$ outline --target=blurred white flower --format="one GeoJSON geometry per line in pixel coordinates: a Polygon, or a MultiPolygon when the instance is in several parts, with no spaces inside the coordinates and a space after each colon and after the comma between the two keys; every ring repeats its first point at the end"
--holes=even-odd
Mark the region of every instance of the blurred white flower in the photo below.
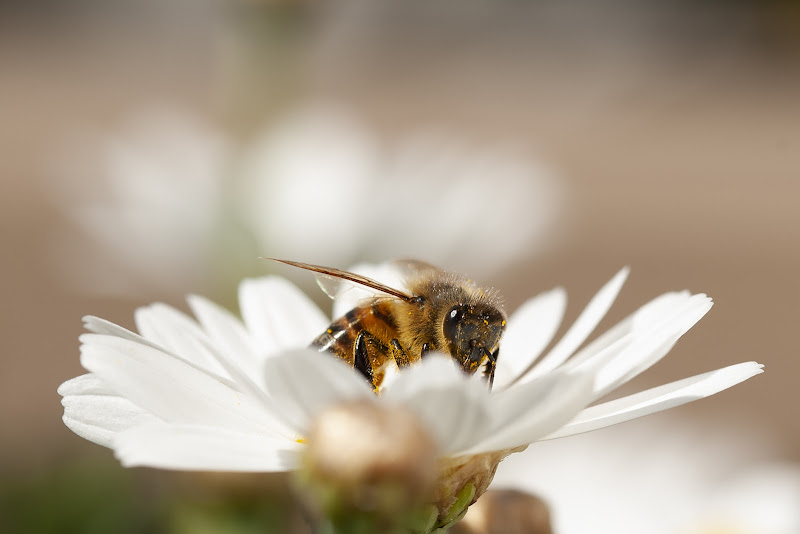
{"type": "Polygon", "coordinates": [[[493,391],[460,371],[450,357],[433,355],[394,376],[377,397],[362,376],[341,360],[304,348],[330,321],[295,287],[278,276],[243,281],[239,296],[243,322],[204,298],[190,297],[189,304],[197,320],[161,303],[137,310],[136,317],[139,335],[92,316],[84,322],[91,333],[81,336],[81,363],[90,373],[65,382],[60,388],[66,425],[84,438],[113,448],[121,463],[173,469],[241,471],[279,471],[296,469],[306,433],[320,412],[335,404],[353,401],[396,404],[418,417],[436,443],[447,477],[439,481],[441,505],[472,483],[476,497],[486,490],[495,466],[507,454],[538,440],[566,436],[604,427],[711,395],[762,372],[757,362],[742,363],[585,408],[659,361],[680,337],[708,311],[712,303],[706,295],[675,291],[656,298],[576,353],[612,304],[627,275],[625,268],[599,291],[565,335],[534,367],[530,367],[556,333],[564,310],[565,294],[560,288],[533,298],[509,317],[493,391]]]}
{"type": "Polygon", "coordinates": [[[686,534],[800,534],[800,465],[796,464],[775,462],[755,464],[739,470],[721,482],[711,493],[697,519],[692,522],[691,528],[686,530],[686,534]]]}
{"type": "Polygon", "coordinates": [[[388,257],[414,257],[477,275],[543,248],[561,204],[560,182],[541,166],[506,149],[472,145],[444,132],[421,131],[384,145],[375,134],[342,109],[318,106],[304,109],[268,131],[253,145],[245,161],[244,212],[262,247],[269,255],[331,265],[345,265],[358,259],[375,260],[388,257]]]}
{"type": "Polygon", "coordinates": [[[391,257],[416,257],[476,275],[543,248],[561,201],[559,182],[538,166],[504,150],[469,146],[451,135],[414,134],[384,149],[375,133],[360,125],[351,114],[328,107],[310,106],[300,110],[245,148],[235,145],[225,134],[196,118],[170,110],[152,110],[133,119],[120,130],[104,137],[78,137],[61,151],[52,195],[78,228],[62,228],[55,241],[58,262],[85,289],[101,293],[141,293],[142,289],[174,294],[209,283],[211,276],[224,275],[211,259],[224,255],[226,276],[249,271],[249,265],[235,266],[266,255],[341,266],[358,260],[391,257]]]}
{"type": "Polygon", "coordinates": [[[168,110],[154,110],[136,117],[112,135],[77,137],[61,151],[53,191],[55,198],[82,232],[77,237],[65,227],[57,238],[57,253],[62,265],[72,259],[73,280],[94,291],[109,293],[134,293],[144,288],[175,292],[197,286],[208,274],[206,270],[222,214],[226,171],[231,162],[231,143],[219,132],[188,115],[168,110]]]}
{"type": "Polygon", "coordinates": [[[639,533],[658,534],[800,534],[800,466],[764,463],[763,457],[769,456],[768,445],[756,437],[740,431],[715,429],[675,419],[661,418],[610,430],[577,436],[556,442],[540,442],[499,465],[492,489],[519,489],[541,497],[550,507],[554,533],[581,534],[588,532],[600,534],[639,533]]]}

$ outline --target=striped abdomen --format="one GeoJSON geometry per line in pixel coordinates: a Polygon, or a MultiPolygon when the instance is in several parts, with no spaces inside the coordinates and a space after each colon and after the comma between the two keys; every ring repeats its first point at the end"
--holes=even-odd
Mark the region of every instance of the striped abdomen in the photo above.
{"type": "Polygon", "coordinates": [[[397,325],[393,317],[393,303],[391,299],[380,299],[370,305],[354,308],[335,321],[319,336],[310,344],[321,352],[328,351],[352,365],[366,377],[375,387],[379,386],[383,376],[383,368],[387,361],[396,360],[399,366],[407,364],[403,348],[399,345],[397,325]]]}

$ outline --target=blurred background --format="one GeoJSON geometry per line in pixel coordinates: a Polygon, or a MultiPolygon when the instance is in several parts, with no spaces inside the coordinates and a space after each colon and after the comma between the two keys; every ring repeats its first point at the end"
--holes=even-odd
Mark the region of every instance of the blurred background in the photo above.
{"type": "MultiPolygon", "coordinates": [[[[283,479],[250,481],[275,495],[266,510],[240,499],[260,526],[229,524],[216,499],[191,486],[203,510],[179,502],[188,492],[175,475],[119,468],[110,452],[72,435],[62,424],[57,385],[81,372],[77,342],[83,314],[97,315],[132,329],[134,308],[158,300],[180,307],[187,292],[207,295],[235,310],[235,289],[240,278],[276,272],[289,276],[327,306],[310,277],[260,261],[265,255],[344,267],[357,262],[411,255],[469,275],[505,293],[509,311],[538,292],[563,284],[570,297],[565,326],[574,319],[594,292],[624,264],[633,267],[630,279],[599,332],[663,291],[686,288],[712,295],[717,305],[662,362],[623,389],[622,394],[750,359],[766,364],[766,374],[709,399],[646,420],[602,431],[601,438],[564,447],[590,464],[628,466],[617,454],[635,447],[639,466],[655,460],[647,451],[677,441],[671,473],[708,473],[698,490],[724,512],[722,489],[765,466],[790,481],[745,486],[744,504],[798,496],[800,449],[797,335],[800,295],[800,8],[796,2],[569,1],[390,1],[39,0],[0,3],[0,234],[2,241],[0,368],[0,529],[23,532],[263,531],[264,522],[280,533],[297,517],[279,517],[283,479]]],[[[659,495],[663,476],[649,475],[618,490],[659,495]]],[[[795,521],[745,532],[800,532],[797,501],[788,500],[795,521]]],[[[554,510],[585,508],[591,497],[571,503],[556,491],[549,498],[554,510]]],[[[519,461],[535,463],[555,451],[532,446],[519,461]]],[[[585,470],[601,493],[611,473],[585,470]]],[[[707,532],[701,520],[672,532],[707,532]]],[[[527,487],[548,501],[546,483],[527,487]]]]}

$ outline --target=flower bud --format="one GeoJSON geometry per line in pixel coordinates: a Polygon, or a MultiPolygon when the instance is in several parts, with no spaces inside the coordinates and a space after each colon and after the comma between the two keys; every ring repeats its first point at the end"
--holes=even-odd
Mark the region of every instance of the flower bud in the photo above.
{"type": "Polygon", "coordinates": [[[307,437],[307,446],[297,478],[297,485],[312,510],[336,525],[357,523],[379,531],[393,529],[400,525],[415,521],[423,505],[431,500],[431,493],[437,475],[436,448],[435,443],[415,417],[399,407],[385,406],[370,402],[350,402],[333,407],[321,414],[314,423],[307,437]]]}

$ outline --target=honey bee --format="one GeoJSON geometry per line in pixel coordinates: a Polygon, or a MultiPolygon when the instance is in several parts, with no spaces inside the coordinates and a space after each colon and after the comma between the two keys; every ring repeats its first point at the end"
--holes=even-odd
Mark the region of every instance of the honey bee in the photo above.
{"type": "Polygon", "coordinates": [[[415,261],[398,262],[406,276],[404,290],[389,287],[375,280],[347,271],[292,261],[272,259],[278,262],[315,272],[319,276],[342,280],[368,287],[377,292],[377,296],[362,303],[331,323],[325,331],[312,341],[311,346],[322,352],[330,352],[352,365],[378,390],[383,380],[387,365],[395,364],[401,369],[418,361],[434,350],[449,354],[466,374],[473,374],[480,368],[490,388],[493,381],[499,350],[499,344],[506,325],[506,316],[499,296],[495,291],[479,287],[462,275],[446,272],[423,262],[415,261]]]}

